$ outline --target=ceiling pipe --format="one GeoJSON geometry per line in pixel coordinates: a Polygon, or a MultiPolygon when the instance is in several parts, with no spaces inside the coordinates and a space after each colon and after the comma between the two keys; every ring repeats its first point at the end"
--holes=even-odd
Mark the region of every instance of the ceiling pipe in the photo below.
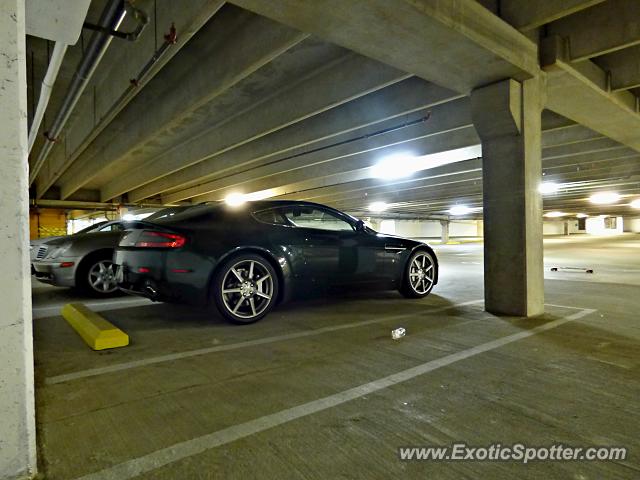
{"type": "Polygon", "coordinates": [[[31,152],[48,104],[50,99],[51,93],[68,46],[64,43],[57,41],[55,45],[46,74],[42,82],[38,103],[31,126],[28,138],[28,151],[31,152]]]}
{"type": "Polygon", "coordinates": [[[83,209],[116,209],[121,206],[130,207],[137,207],[162,208],[170,205],[165,205],[158,203],[144,203],[140,204],[122,203],[97,202],[85,201],[42,199],[38,200],[32,199],[30,202],[30,207],[45,208],[83,209]]]}
{"type": "MultiPolygon", "coordinates": [[[[58,137],[62,131],[69,117],[93,75],[97,66],[113,38],[110,34],[97,30],[92,36],[85,54],[77,68],[61,107],[57,114],[49,131],[45,133],[45,142],[30,170],[29,182],[30,186],[38,174],[58,137]]],[[[99,26],[111,30],[117,30],[123,20],[126,13],[124,0],[109,0],[98,22],[99,26]]]]}

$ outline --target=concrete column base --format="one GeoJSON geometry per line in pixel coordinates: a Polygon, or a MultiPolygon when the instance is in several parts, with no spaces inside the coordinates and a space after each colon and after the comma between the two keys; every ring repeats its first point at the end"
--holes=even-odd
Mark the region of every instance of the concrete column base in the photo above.
{"type": "Polygon", "coordinates": [[[441,243],[445,244],[448,243],[449,239],[449,221],[447,220],[442,220],[440,221],[441,225],[441,243]]]}
{"type": "Polygon", "coordinates": [[[545,84],[543,78],[535,78],[522,83],[509,79],[474,90],[471,95],[472,118],[482,142],[483,165],[485,309],[491,313],[522,316],[532,316],[544,313],[542,210],[542,200],[538,189],[541,179],[541,114],[544,103],[545,84]]]}

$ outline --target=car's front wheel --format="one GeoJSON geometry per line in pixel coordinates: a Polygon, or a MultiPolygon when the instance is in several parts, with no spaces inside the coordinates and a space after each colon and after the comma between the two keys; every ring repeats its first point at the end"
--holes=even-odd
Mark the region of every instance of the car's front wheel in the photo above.
{"type": "Polygon", "coordinates": [[[212,286],[212,294],[219,312],[229,321],[239,324],[247,324],[256,322],[268,314],[276,304],[279,285],[277,273],[271,264],[262,256],[248,253],[235,256],[224,263],[215,276],[212,286]]]}
{"type": "Polygon", "coordinates": [[[436,265],[433,256],[428,252],[424,250],[418,250],[411,255],[406,265],[402,284],[400,288],[400,293],[406,297],[411,298],[421,298],[427,296],[431,291],[435,283],[436,265]]]}
{"type": "Polygon", "coordinates": [[[114,264],[112,262],[111,256],[107,255],[100,255],[86,260],[80,267],[77,277],[77,286],[85,292],[94,296],[108,296],[113,295],[118,292],[118,288],[116,280],[114,264]]]}

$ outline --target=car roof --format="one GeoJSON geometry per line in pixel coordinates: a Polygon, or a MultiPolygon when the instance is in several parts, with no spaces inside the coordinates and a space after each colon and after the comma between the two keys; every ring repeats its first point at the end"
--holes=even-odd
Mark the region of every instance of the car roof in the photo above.
{"type": "Polygon", "coordinates": [[[259,200],[257,201],[252,201],[247,203],[258,209],[289,206],[307,206],[328,208],[334,210],[333,208],[328,206],[312,202],[307,201],[293,200],[259,200]]]}
{"type": "Polygon", "coordinates": [[[151,223],[166,224],[170,224],[176,222],[180,222],[187,219],[199,216],[208,212],[226,212],[232,215],[244,215],[271,208],[294,206],[318,207],[328,209],[346,217],[356,220],[352,216],[328,206],[312,202],[296,200],[257,200],[253,201],[249,201],[245,204],[235,207],[228,206],[225,202],[221,201],[196,204],[170,217],[165,218],[153,219],[151,223]]]}

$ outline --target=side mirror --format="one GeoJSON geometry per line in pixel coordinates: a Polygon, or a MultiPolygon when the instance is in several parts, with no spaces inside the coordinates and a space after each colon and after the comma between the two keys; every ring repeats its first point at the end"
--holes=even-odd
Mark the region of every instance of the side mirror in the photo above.
{"type": "Polygon", "coordinates": [[[355,227],[356,231],[361,232],[365,232],[365,224],[362,220],[358,220],[355,225],[355,227]]]}

